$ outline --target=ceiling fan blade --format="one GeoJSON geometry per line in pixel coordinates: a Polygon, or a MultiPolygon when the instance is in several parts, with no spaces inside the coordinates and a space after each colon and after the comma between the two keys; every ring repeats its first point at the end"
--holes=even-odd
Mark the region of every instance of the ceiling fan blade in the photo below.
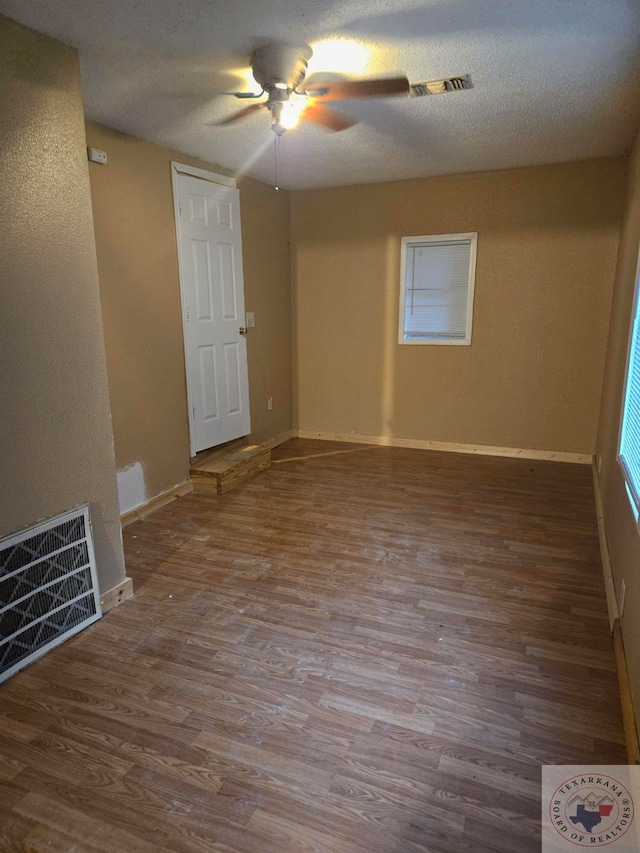
{"type": "Polygon", "coordinates": [[[240,120],[261,109],[267,107],[265,102],[255,104],[252,104],[220,121],[212,123],[215,126],[223,126],[240,120]]]}
{"type": "Polygon", "coordinates": [[[378,97],[408,94],[410,88],[408,79],[404,77],[363,80],[320,82],[307,83],[303,93],[317,99],[331,101],[367,97],[378,97]]]}
{"type": "Polygon", "coordinates": [[[233,96],[240,99],[255,99],[260,97],[264,94],[264,90],[257,93],[249,92],[235,92],[229,91],[218,93],[224,95],[233,96]]]}
{"type": "Polygon", "coordinates": [[[310,103],[305,109],[302,114],[303,119],[322,126],[334,132],[345,130],[353,126],[355,122],[338,112],[318,103],[310,103]]]}

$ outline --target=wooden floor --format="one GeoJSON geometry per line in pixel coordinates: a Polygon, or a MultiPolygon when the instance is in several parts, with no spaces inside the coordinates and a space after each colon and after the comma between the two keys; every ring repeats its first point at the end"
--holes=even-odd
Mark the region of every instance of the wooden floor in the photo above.
{"type": "Polygon", "coordinates": [[[625,763],[617,684],[599,557],[590,468],[584,466],[294,440],[274,451],[272,468],[225,496],[189,495],[124,530],[128,570],[134,581],[136,597],[0,687],[0,851],[131,853],[178,851],[365,853],[491,853],[526,853],[540,850],[540,763],[625,763]]]}

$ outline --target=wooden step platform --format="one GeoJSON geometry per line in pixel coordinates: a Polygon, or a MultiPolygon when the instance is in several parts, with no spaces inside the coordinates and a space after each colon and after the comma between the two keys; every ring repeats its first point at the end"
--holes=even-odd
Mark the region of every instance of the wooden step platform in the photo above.
{"type": "Polygon", "coordinates": [[[247,445],[228,449],[216,449],[202,455],[192,462],[190,473],[195,492],[221,495],[226,493],[236,486],[251,478],[271,465],[271,449],[258,445],[247,445]]]}

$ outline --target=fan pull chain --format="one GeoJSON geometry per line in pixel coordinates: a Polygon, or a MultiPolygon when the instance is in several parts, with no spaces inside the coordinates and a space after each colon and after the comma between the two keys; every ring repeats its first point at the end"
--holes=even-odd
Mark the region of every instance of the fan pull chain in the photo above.
{"type": "Polygon", "coordinates": [[[278,178],[278,152],[280,140],[279,136],[274,137],[274,159],[275,181],[275,191],[279,193],[278,178]]]}

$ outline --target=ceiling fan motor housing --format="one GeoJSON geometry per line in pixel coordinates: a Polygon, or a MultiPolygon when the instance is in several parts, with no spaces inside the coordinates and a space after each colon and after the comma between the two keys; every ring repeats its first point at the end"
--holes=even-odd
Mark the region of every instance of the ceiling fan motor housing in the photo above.
{"type": "Polygon", "coordinates": [[[271,43],[262,46],[255,51],[251,58],[251,64],[253,75],[257,82],[270,96],[279,91],[285,94],[277,100],[286,100],[289,92],[296,89],[305,77],[308,61],[312,54],[312,49],[307,45],[295,46],[278,43],[271,43]]]}

